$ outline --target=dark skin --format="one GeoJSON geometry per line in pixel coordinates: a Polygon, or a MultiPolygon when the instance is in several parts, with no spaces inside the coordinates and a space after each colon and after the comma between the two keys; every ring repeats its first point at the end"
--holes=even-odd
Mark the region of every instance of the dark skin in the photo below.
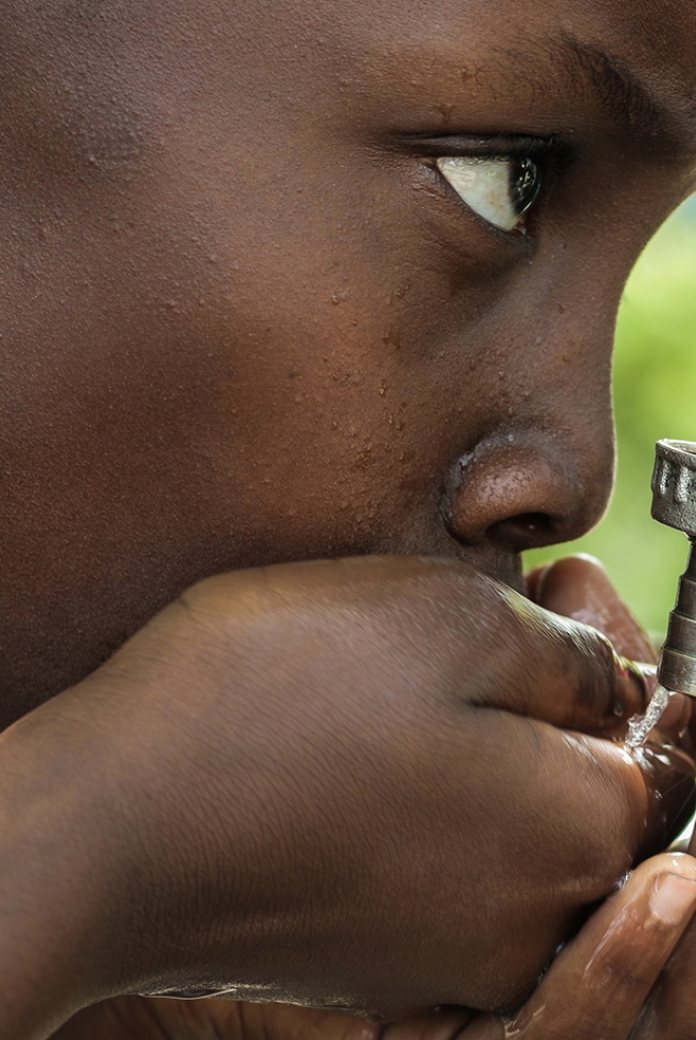
{"type": "MultiPolygon", "coordinates": [[[[19,934],[47,978],[45,1016],[27,1025],[20,979],[14,1020],[41,1035],[80,1002],[143,988],[153,974],[169,985],[171,964],[132,957],[135,937],[122,910],[131,904],[142,842],[117,828],[119,861],[102,821],[125,803],[123,783],[133,777],[131,732],[150,781],[164,775],[160,707],[150,714],[153,660],[170,715],[169,749],[194,747],[212,731],[229,747],[219,695],[234,719],[240,704],[281,705],[291,681],[309,694],[292,708],[311,733],[319,718],[336,717],[316,695],[329,687],[338,705],[354,700],[362,679],[365,704],[383,692],[363,631],[347,613],[341,631],[321,630],[318,644],[298,637],[326,593],[312,570],[255,575],[291,601],[291,614],[264,600],[263,625],[238,657],[239,636],[249,634],[236,578],[188,642],[171,618],[141,632],[136,648],[87,679],[133,633],[194,581],[219,572],[309,558],[421,553],[465,562],[466,592],[452,590],[461,575],[455,562],[443,585],[429,574],[410,593],[405,653],[389,681],[406,682],[429,654],[435,664],[418,697],[437,706],[428,730],[417,712],[384,717],[390,736],[373,788],[380,791],[408,749],[438,766],[453,670],[492,711],[485,739],[507,751],[489,773],[474,758],[459,755],[448,802],[432,781],[422,821],[434,822],[434,806],[456,805],[462,789],[481,797],[479,823],[508,834],[510,823],[495,796],[494,773],[508,789],[537,761],[540,739],[562,821],[541,822],[521,875],[507,963],[471,953],[466,981],[454,984],[463,949],[453,943],[430,980],[417,957],[399,972],[404,992],[383,965],[389,930],[355,933],[353,967],[369,955],[367,979],[328,977],[318,991],[316,963],[264,963],[277,996],[394,1013],[441,1002],[503,1007],[525,991],[580,910],[605,893],[655,831],[646,834],[646,784],[610,743],[597,744],[609,793],[603,824],[563,783],[579,763],[566,747],[564,759],[544,727],[509,755],[516,693],[525,712],[550,717],[552,645],[560,629],[548,616],[516,638],[519,610],[475,626],[498,599],[471,574],[482,572],[522,590],[520,552],[580,534],[602,515],[611,481],[610,345],[618,297],[630,267],[652,231],[692,188],[695,144],[688,120],[696,87],[696,15],[678,3],[432,5],[432,18],[397,4],[235,5],[234,19],[213,3],[14,4],[1,42],[3,451],[0,557],[7,609],[3,610],[2,721],[7,725],[72,684],[79,684],[3,737],[4,769],[13,810],[26,807],[15,845],[38,854],[21,862],[47,862],[43,830],[35,831],[35,792],[50,792],[64,847],[74,847],[65,778],[74,778],[82,831],[125,869],[118,901],[87,900],[110,958],[97,957],[86,991],[74,993],[33,952],[46,945],[34,889],[22,893],[34,909],[19,934]],[[513,234],[490,229],[438,175],[434,162],[444,154],[511,150],[519,136],[554,137],[537,206],[513,234]],[[667,119],[612,114],[597,48],[602,45],[660,96],[667,119]],[[228,677],[284,645],[306,671],[275,670],[231,692],[228,677]],[[510,659],[527,683],[516,690],[508,668],[481,676],[481,650],[511,643],[527,657],[510,659]],[[570,887],[557,904],[536,895],[548,856],[570,887]],[[193,733],[186,705],[209,703],[193,733]],[[318,652],[333,637],[338,651],[330,666],[318,652]],[[591,853],[580,878],[574,840],[591,853]],[[95,770],[104,814],[92,812],[95,770]]],[[[134,836],[154,835],[149,862],[172,837],[162,822],[174,810],[185,852],[192,821],[181,810],[181,797],[198,782],[173,755],[172,786],[154,817],[150,802],[126,786],[134,836]]],[[[330,581],[336,611],[357,607],[360,616],[409,602],[400,585],[414,564],[375,564],[357,599],[340,580],[330,581]]],[[[403,950],[415,934],[445,946],[455,887],[446,912],[417,923],[403,908],[443,883],[441,869],[416,862],[403,878],[402,915],[414,931],[398,935],[403,950]]],[[[577,710],[580,685],[561,684],[559,724],[607,734],[595,715],[577,710]]],[[[569,640],[570,674],[589,649],[601,677],[595,688],[611,696],[605,653],[588,633],[569,640]]],[[[90,857],[49,881],[49,898],[88,877],[90,857]]],[[[337,723],[324,746],[364,748],[366,732],[337,723]]],[[[483,849],[469,841],[451,851],[473,878],[483,849]]],[[[166,935],[197,939],[164,897],[166,935]]],[[[253,717],[252,739],[272,747],[277,721],[253,717]]],[[[350,782],[329,752],[320,789],[350,782]]],[[[145,948],[162,950],[162,921],[145,923],[145,948]]],[[[176,980],[196,979],[197,966],[176,950],[176,980]]],[[[226,970],[230,948],[211,953],[210,980],[226,970]]],[[[471,905],[496,906],[501,888],[488,871],[491,904],[474,891],[471,905]]],[[[376,641],[377,660],[393,661],[395,643],[376,641]]],[[[381,906],[394,879],[385,876],[371,897],[381,906]]],[[[289,844],[305,854],[306,817],[289,844]]],[[[84,966],[84,947],[66,956],[63,968],[84,966]]],[[[231,769],[224,803],[246,778],[231,769]]],[[[220,870],[236,866],[238,850],[224,850],[220,870]]],[[[433,849],[445,834],[414,832],[433,849]]],[[[317,804],[315,790],[283,809],[317,804]]],[[[502,923],[486,934],[490,945],[502,941],[502,923]]],[[[468,717],[460,739],[479,739],[468,717]]]]}
{"type": "MultiPolygon", "coordinates": [[[[381,1005],[383,1018],[402,1018],[408,1003],[515,1004],[584,905],[604,893],[634,856],[646,807],[641,770],[605,737],[624,725],[601,710],[601,643],[588,631],[556,624],[527,605],[517,619],[504,616],[517,599],[469,572],[458,595],[478,599],[479,625],[508,633],[494,673],[507,695],[506,710],[438,700],[438,681],[446,662],[433,657],[452,592],[452,568],[426,561],[364,560],[266,571],[263,592],[254,571],[220,579],[195,590],[150,626],[96,675],[7,733],[2,749],[13,780],[11,801],[30,807],[25,816],[4,821],[7,845],[20,853],[5,862],[6,885],[32,913],[4,915],[3,966],[8,984],[9,1036],[44,1036],[51,1016],[110,992],[222,984],[222,971],[234,971],[234,995],[328,1005],[344,992],[355,1008],[381,1005]],[[283,592],[287,652],[274,623],[277,660],[287,660],[304,627],[303,650],[311,664],[294,669],[307,689],[285,684],[292,710],[272,703],[275,667],[253,679],[254,642],[266,634],[267,607],[283,592]],[[341,662],[343,702],[327,712],[325,669],[340,659],[335,637],[346,637],[344,610],[361,619],[361,664],[381,682],[365,684],[347,657],[341,662]],[[582,696],[568,703],[560,674],[583,661],[582,696]],[[530,695],[524,684],[525,659],[542,658],[546,680],[530,695]],[[419,908],[410,897],[432,865],[438,884],[419,908]],[[420,623],[412,656],[392,631],[406,632],[414,606],[420,623]],[[582,739],[556,728],[571,721],[602,736],[582,739]],[[38,970],[43,1004],[20,988],[38,970]],[[462,789],[491,806],[483,812],[460,799],[462,789]],[[557,841],[541,848],[542,813],[557,841]],[[399,586],[396,609],[385,611],[395,573],[399,586]],[[284,719],[270,742],[266,714],[284,719]],[[207,685],[190,689],[204,660],[207,685]],[[46,761],[61,781],[46,790],[46,761]],[[232,686],[214,668],[223,664],[236,677],[232,686]],[[620,835],[621,859],[608,863],[620,835]],[[577,658],[577,639],[593,652],[577,658]],[[527,714],[547,718],[551,726],[530,721],[527,714]],[[320,602],[322,622],[308,608],[320,602]],[[436,614],[421,602],[424,588],[436,614]],[[551,792],[547,778],[560,763],[551,792]],[[595,824],[584,821],[589,801],[595,824]]],[[[174,1037],[214,1028],[234,1037],[302,1035],[310,1027],[329,1040],[377,1035],[377,1025],[304,1010],[236,1004],[125,1001],[96,1008],[75,1020],[62,1037],[141,1035],[146,1023],[174,1037]]],[[[571,612],[582,602],[609,604],[615,643],[639,638],[602,578],[570,562],[537,581],[538,598],[551,598],[571,612]]],[[[456,1012],[402,1021],[402,1036],[449,1040],[471,1016],[456,1012]]],[[[689,920],[678,917],[649,952],[660,970],[689,920]]],[[[635,1018],[652,985],[637,987],[623,974],[622,1001],[612,1001],[612,1016],[627,1003],[635,1018]]],[[[678,777],[661,774],[670,817],[684,805],[678,777]]],[[[578,1024],[597,1008],[580,988],[575,1003],[578,1024]]],[[[460,630],[470,663],[469,688],[475,688],[474,646],[460,630]]],[[[658,843],[666,838],[653,809],[649,813],[649,830],[658,843]]],[[[623,962],[634,940],[632,927],[614,953],[623,962]]],[[[585,979],[587,956],[578,957],[570,975],[585,979]]]]}
{"type": "MultiPolygon", "coordinates": [[[[292,3],[261,27],[258,2],[236,4],[234,19],[221,19],[217,3],[108,3],[91,15],[84,5],[60,3],[38,12],[35,0],[14,3],[1,45],[2,208],[3,478],[0,562],[5,593],[2,704],[6,723],[89,672],[186,586],[210,573],[289,560],[385,552],[455,556],[520,589],[520,550],[578,536],[602,515],[611,483],[610,357],[616,308],[625,278],[646,240],[693,185],[693,139],[645,140],[630,127],[623,134],[598,99],[592,68],[562,70],[560,34],[568,4],[509,4],[473,15],[457,0],[436,3],[431,20],[396,3],[365,5],[292,3]],[[472,213],[431,166],[458,134],[472,153],[481,134],[553,134],[570,136],[578,154],[563,173],[549,171],[526,235],[495,232],[472,213]],[[413,136],[440,138],[427,156],[413,136]]],[[[650,3],[641,15],[616,4],[585,4],[572,18],[574,35],[607,48],[650,84],[673,83],[665,99],[676,122],[693,97],[692,15],[674,3],[650,3]],[[648,54],[642,42],[653,25],[674,27],[648,54]]]]}
{"type": "Polygon", "coordinates": [[[671,769],[657,768],[654,755],[634,760],[608,738],[626,725],[616,716],[616,697],[627,700],[626,715],[638,707],[632,681],[618,677],[611,649],[597,632],[560,619],[461,564],[395,556],[277,567],[222,576],[197,586],[145,628],[98,672],[6,731],[2,739],[5,904],[0,956],[7,986],[2,1036],[44,1037],[79,1006],[119,993],[226,989],[231,997],[357,1010],[399,1021],[414,1009],[446,1004],[482,1008],[515,1006],[532,987],[548,958],[587,906],[600,900],[648,845],[664,845],[669,825],[686,806],[694,762],[671,752],[671,769]],[[480,650],[505,631],[494,658],[480,650]],[[529,661],[543,660],[544,668],[530,682],[529,661]]]}

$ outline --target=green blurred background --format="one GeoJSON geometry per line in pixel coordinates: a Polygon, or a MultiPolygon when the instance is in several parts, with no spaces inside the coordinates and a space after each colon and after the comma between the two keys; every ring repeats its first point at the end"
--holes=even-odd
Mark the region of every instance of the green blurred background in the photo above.
{"type": "Polygon", "coordinates": [[[528,565],[565,555],[570,551],[590,552],[602,559],[616,584],[654,639],[662,639],[675,597],[678,577],[686,565],[688,543],[684,536],[650,520],[650,485],[656,440],[663,437],[696,441],[696,198],[681,208],[659,232],[640,259],[627,286],[618,325],[614,384],[618,443],[618,470],[616,487],[608,515],[596,530],[576,543],[528,554],[528,565]]]}

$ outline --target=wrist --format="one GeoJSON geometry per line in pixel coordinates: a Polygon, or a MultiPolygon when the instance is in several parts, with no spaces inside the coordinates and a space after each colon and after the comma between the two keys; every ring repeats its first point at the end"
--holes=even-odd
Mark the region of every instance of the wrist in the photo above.
{"type": "Polygon", "coordinates": [[[110,945],[104,940],[110,909],[109,872],[103,856],[85,779],[84,765],[70,753],[76,748],[59,744],[61,733],[29,717],[0,735],[0,977],[3,981],[3,998],[0,1008],[0,1040],[44,1040],[79,1008],[102,996],[108,988],[109,968],[104,959],[110,945]]]}

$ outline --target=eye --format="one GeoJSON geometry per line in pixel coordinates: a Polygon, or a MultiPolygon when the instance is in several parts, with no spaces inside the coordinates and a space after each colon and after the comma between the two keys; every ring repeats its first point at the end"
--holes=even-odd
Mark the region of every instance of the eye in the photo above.
{"type": "Polygon", "coordinates": [[[505,157],[457,156],[437,158],[436,164],[440,172],[469,208],[492,225],[507,232],[523,229],[524,225],[522,218],[533,205],[539,194],[542,180],[540,166],[530,157],[505,157]]]}

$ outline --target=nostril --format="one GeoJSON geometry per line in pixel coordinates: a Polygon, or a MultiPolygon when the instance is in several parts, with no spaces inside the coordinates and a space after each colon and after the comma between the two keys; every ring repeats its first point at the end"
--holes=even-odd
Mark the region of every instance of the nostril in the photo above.
{"type": "Polygon", "coordinates": [[[514,442],[491,438],[480,443],[474,451],[461,458],[450,472],[443,500],[444,521],[450,535],[462,544],[476,546],[485,541],[495,542],[517,552],[575,538],[591,527],[601,514],[610,483],[611,465],[596,464],[596,457],[588,459],[549,438],[530,433],[524,436],[517,434],[514,442]],[[586,477],[590,472],[593,478],[591,482],[586,477]]]}
{"type": "Polygon", "coordinates": [[[505,535],[506,540],[512,536],[519,542],[529,541],[531,547],[538,541],[542,544],[546,544],[552,535],[555,525],[554,520],[547,514],[539,512],[531,512],[511,517],[495,525],[499,533],[505,535]]]}

